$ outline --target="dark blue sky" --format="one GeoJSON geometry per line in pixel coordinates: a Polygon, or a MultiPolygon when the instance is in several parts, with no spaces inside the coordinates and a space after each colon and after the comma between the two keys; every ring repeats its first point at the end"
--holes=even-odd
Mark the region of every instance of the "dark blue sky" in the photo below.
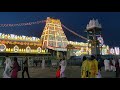
{"type": "MultiPolygon", "coordinates": [[[[118,12],[0,12],[0,24],[9,24],[16,23],[27,22],[31,22],[35,21],[42,20],[46,19],[48,17],[52,17],[60,19],[62,23],[63,24],[69,28],[73,30],[79,34],[85,36],[86,36],[86,33],[84,31],[90,19],[98,19],[98,20],[102,25],[103,35],[104,41],[105,39],[105,44],[107,44],[111,46],[120,46],[120,40],[119,36],[120,32],[120,13],[118,12]]],[[[40,37],[43,30],[45,24],[41,24],[37,25],[27,26],[20,27],[4,28],[0,28],[0,32],[8,34],[8,33],[12,34],[13,33],[18,35],[22,35],[33,36],[40,37]]],[[[80,37],[75,36],[69,32],[68,32],[64,29],[66,36],[67,34],[68,40],[79,41],[85,41],[79,38],[80,37]]]]}

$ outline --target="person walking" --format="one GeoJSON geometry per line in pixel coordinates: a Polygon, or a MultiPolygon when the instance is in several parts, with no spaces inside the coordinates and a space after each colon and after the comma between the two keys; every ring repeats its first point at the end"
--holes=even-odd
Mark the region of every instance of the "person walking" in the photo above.
{"type": "Polygon", "coordinates": [[[103,59],[99,59],[98,62],[98,71],[97,78],[101,78],[101,76],[102,78],[101,73],[102,61],[101,60],[103,59]]]}
{"type": "Polygon", "coordinates": [[[110,63],[110,71],[113,71],[114,70],[114,66],[113,63],[112,58],[109,59],[110,63]]]}
{"type": "Polygon", "coordinates": [[[60,76],[61,78],[65,78],[65,71],[67,64],[65,59],[64,57],[61,61],[60,59],[60,64],[59,64],[61,67],[60,76]]]}
{"type": "Polygon", "coordinates": [[[4,57],[2,61],[2,65],[5,71],[5,62],[6,58],[4,57]]]}
{"type": "Polygon", "coordinates": [[[116,66],[116,78],[118,78],[120,73],[120,68],[118,59],[116,59],[115,68],[116,66]]]}
{"type": "Polygon", "coordinates": [[[90,78],[97,78],[98,72],[98,62],[95,58],[95,56],[91,55],[90,64],[89,62],[90,66],[90,69],[89,67],[90,71],[89,70],[90,73],[90,78]]]}
{"type": "Polygon", "coordinates": [[[109,59],[105,59],[104,61],[105,71],[110,71],[110,63],[109,59]]]}
{"type": "Polygon", "coordinates": [[[12,63],[10,58],[8,57],[10,56],[6,56],[6,59],[4,63],[5,63],[5,69],[3,73],[3,78],[11,78],[11,73],[12,63]]]}
{"type": "Polygon", "coordinates": [[[20,67],[17,60],[17,57],[15,57],[14,60],[12,70],[11,78],[17,78],[18,74],[18,72],[20,69],[20,67]]]}
{"type": "Polygon", "coordinates": [[[23,62],[24,66],[22,74],[22,78],[24,78],[24,72],[26,72],[28,77],[29,78],[30,78],[28,70],[28,58],[26,57],[24,64],[23,62]]]}
{"type": "Polygon", "coordinates": [[[60,75],[61,67],[60,65],[56,72],[56,78],[60,78],[60,75]]]}
{"type": "Polygon", "coordinates": [[[84,55],[82,64],[81,69],[81,78],[89,78],[90,70],[90,62],[84,55]]]}
{"type": "MultiPolygon", "coordinates": [[[[116,71],[115,64],[115,59],[112,58],[113,68],[111,69],[115,72],[116,71]]],[[[120,66],[120,65],[119,64],[119,66],[120,66]]]]}

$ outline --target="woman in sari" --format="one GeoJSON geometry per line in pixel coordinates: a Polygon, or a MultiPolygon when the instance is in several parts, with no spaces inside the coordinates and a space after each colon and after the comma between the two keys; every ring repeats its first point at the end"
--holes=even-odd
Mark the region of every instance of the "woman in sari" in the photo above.
{"type": "Polygon", "coordinates": [[[60,78],[65,78],[65,73],[66,65],[67,65],[64,57],[63,60],[60,61],[61,70],[60,73],[60,78]]]}
{"type": "Polygon", "coordinates": [[[19,65],[17,61],[17,58],[15,56],[13,65],[12,70],[11,78],[17,78],[19,65]]]}

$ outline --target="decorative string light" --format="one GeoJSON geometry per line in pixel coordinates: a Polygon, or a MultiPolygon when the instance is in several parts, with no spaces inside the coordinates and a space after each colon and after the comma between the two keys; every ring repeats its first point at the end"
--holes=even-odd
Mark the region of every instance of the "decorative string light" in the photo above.
{"type": "Polygon", "coordinates": [[[28,26],[36,24],[38,24],[46,22],[46,20],[41,20],[43,21],[30,22],[24,23],[12,24],[0,24],[0,27],[10,27],[23,26],[28,26]]]}
{"type": "Polygon", "coordinates": [[[70,32],[79,37],[85,40],[89,40],[88,39],[76,33],[68,28],[64,25],[62,24],[63,27],[70,32]]]}

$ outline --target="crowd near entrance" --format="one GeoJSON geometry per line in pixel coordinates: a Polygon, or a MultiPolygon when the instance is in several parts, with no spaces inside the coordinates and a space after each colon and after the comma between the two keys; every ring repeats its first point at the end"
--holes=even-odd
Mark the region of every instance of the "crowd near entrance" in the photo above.
{"type": "MultiPolygon", "coordinates": [[[[18,78],[17,76],[19,71],[21,71],[21,77],[24,78],[24,74],[26,73],[28,78],[31,78],[31,73],[29,73],[30,68],[34,68],[33,71],[35,68],[45,70],[45,68],[51,68],[51,70],[56,70],[56,78],[65,78],[67,77],[65,72],[67,67],[74,66],[79,66],[80,70],[76,72],[80,72],[81,74],[80,78],[103,78],[102,74],[101,73],[101,68],[104,68],[104,72],[115,72],[114,76],[117,78],[119,78],[120,74],[120,59],[117,57],[105,58],[107,57],[97,57],[93,55],[89,56],[84,56],[80,58],[76,58],[79,59],[79,63],[77,59],[77,62],[75,62],[80,64],[76,64],[71,61],[66,59],[65,56],[62,57],[57,60],[53,60],[49,57],[51,56],[9,56],[5,55],[7,56],[0,56],[0,68],[3,68],[2,77],[5,78],[18,78]]],[[[71,72],[70,74],[72,74],[71,72]]],[[[39,74],[39,71],[38,72],[39,74]]]]}

